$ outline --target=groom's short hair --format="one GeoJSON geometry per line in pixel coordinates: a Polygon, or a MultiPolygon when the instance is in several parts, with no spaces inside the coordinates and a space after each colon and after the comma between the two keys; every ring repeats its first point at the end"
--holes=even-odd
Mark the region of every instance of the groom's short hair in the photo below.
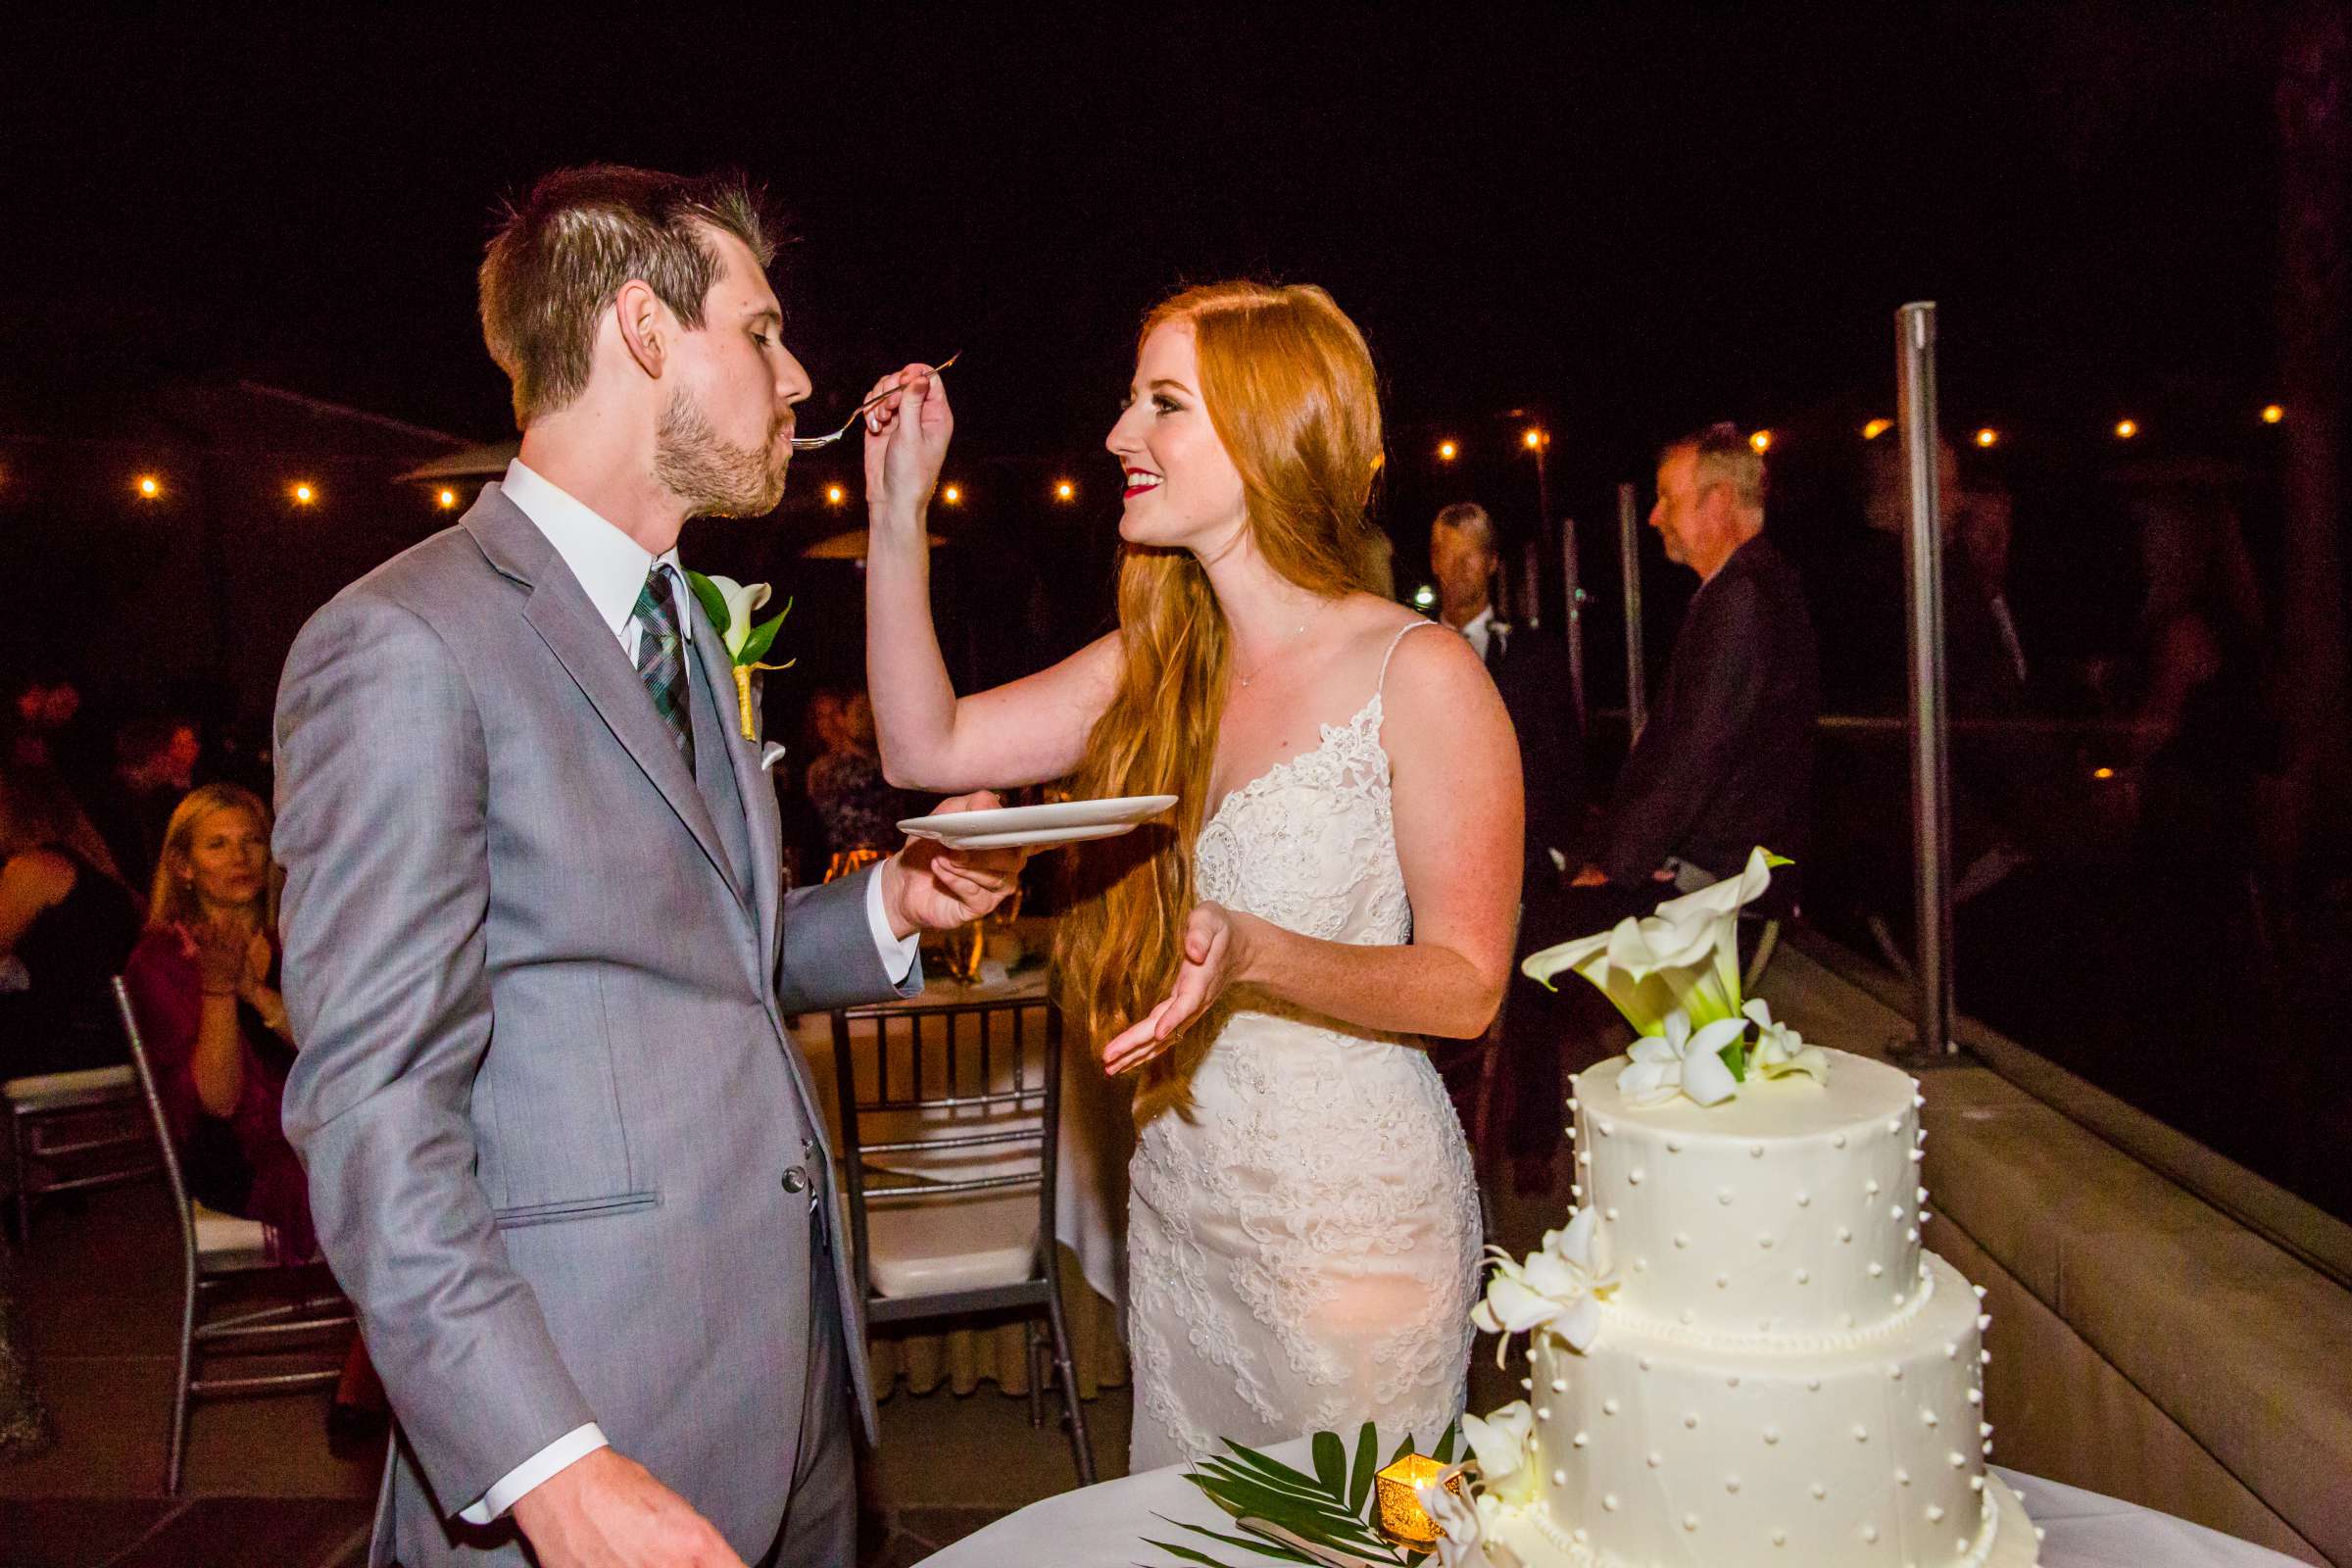
{"type": "Polygon", "coordinates": [[[518,428],[576,400],[588,383],[598,318],[631,278],[644,280],[688,328],[701,328],[705,299],[721,267],[705,229],[715,229],[741,239],[764,269],[775,257],[761,192],[734,172],[692,178],[620,166],[594,165],[552,172],[538,180],[522,203],[510,205],[487,250],[478,276],[480,311],[486,347],[510,379],[518,428]]]}

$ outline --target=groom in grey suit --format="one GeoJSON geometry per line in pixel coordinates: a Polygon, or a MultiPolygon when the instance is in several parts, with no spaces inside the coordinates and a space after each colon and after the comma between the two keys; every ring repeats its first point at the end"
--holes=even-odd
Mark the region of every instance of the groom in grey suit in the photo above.
{"type": "Polygon", "coordinates": [[[758,201],[740,184],[597,167],[548,175],[502,226],[480,271],[484,336],[513,382],[522,453],[461,521],[353,584],[311,618],[289,655],[275,720],[286,997],[301,1049],[285,1094],[286,1130],[307,1163],[319,1240],[354,1302],[399,1421],[370,1563],[849,1564],[854,1547],[853,1404],[873,1439],[858,1298],[832,1231],[826,1125],[784,1016],[917,991],[916,928],[958,924],[996,906],[1019,868],[1016,853],[959,858],[915,845],[866,874],[782,894],[777,808],[756,745],[740,734],[728,652],[684,583],[673,547],[689,514],[763,514],[780,497],[806,373],[783,345],[758,201]]]}

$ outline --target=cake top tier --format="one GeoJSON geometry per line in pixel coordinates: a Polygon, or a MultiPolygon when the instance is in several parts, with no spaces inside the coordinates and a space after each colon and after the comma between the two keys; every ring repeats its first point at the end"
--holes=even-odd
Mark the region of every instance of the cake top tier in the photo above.
{"type": "Polygon", "coordinates": [[[1576,1077],[1577,1182],[1581,1206],[1596,1208],[1619,1284],[1609,1308],[1702,1338],[1802,1347],[1879,1329],[1905,1315],[1920,1291],[1921,1156],[1917,1086],[1907,1075],[1883,1063],[1834,1051],[1826,1085],[1801,1075],[1747,1081],[1733,1099],[1707,1107],[1678,1097],[1657,1104],[1630,1104],[1618,1085],[1628,1061],[1620,1056],[1576,1077]]]}

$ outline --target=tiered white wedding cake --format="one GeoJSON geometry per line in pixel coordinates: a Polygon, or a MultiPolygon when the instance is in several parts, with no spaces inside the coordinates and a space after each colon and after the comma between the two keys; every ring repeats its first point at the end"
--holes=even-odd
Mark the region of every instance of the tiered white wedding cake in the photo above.
{"type": "Polygon", "coordinates": [[[1984,1420],[1981,1293],[1921,1244],[1926,1213],[1917,1084],[1886,1064],[1807,1045],[1755,1002],[1741,1005],[1729,950],[1735,913],[1769,878],[1761,853],[1741,879],[1661,906],[1658,915],[1529,960],[1539,979],[1574,967],[1601,985],[1644,1033],[1632,1054],[1578,1076],[1572,1106],[1578,1204],[1570,1223],[1525,1260],[1500,1258],[1477,1317],[1492,1332],[1532,1332],[1527,1399],[1465,1423],[1481,1467],[1475,1522],[1457,1512],[1450,1546],[1478,1544],[1495,1564],[1844,1568],[2034,1563],[2036,1535],[2014,1494],[1986,1470],[1992,1427],[1984,1420]]]}

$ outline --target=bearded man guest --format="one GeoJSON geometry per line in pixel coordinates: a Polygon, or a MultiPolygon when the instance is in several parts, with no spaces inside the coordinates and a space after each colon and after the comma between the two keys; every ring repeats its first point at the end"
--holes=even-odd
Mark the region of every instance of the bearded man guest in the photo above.
{"type": "Polygon", "coordinates": [[[826,1124],[782,1017],[917,991],[916,928],[960,924],[996,906],[1018,870],[1016,853],[956,858],[918,844],[861,876],[780,894],[778,814],[757,744],[740,734],[726,649],[683,581],[675,542],[689,515],[761,515],[779,502],[807,373],[783,344],[760,200],[741,183],[596,166],[547,175],[504,220],[480,270],[480,313],[489,351],[513,382],[521,455],[459,522],[351,585],[310,619],[289,655],[276,714],[285,995],[299,1050],[284,1096],[286,1129],[306,1163],[319,1242],[354,1301],[400,1424],[369,1553],[373,1565],[850,1563],[854,1547],[853,1407],[873,1436],[858,1299],[832,1230],[826,1124]]]}

